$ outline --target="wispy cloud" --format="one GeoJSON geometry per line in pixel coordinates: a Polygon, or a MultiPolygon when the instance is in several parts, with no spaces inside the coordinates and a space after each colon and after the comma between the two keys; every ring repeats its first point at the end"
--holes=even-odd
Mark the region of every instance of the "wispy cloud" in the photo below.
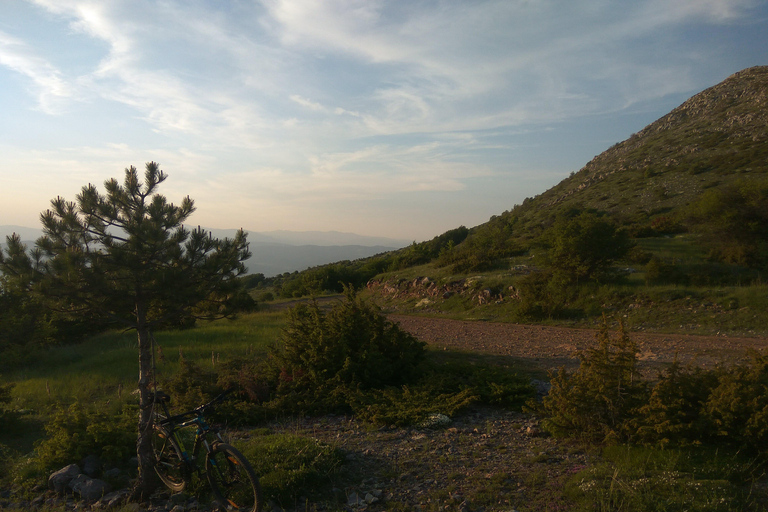
{"type": "Polygon", "coordinates": [[[5,66],[31,80],[33,90],[37,98],[38,109],[49,114],[57,114],[61,112],[66,100],[72,96],[72,88],[63,77],[62,73],[42,57],[36,55],[21,41],[0,30],[0,65],[5,66]]]}
{"type": "MultiPolygon", "coordinates": [[[[29,0],[28,26],[0,21],[0,68],[22,83],[40,111],[58,115],[57,135],[42,141],[46,151],[29,156],[28,166],[51,171],[56,160],[94,175],[151,159],[159,160],[173,176],[183,178],[188,193],[217,203],[223,210],[259,213],[253,204],[269,205],[271,216],[301,211],[312,218],[308,204],[330,216],[342,205],[397,202],[403,208],[402,198],[498,194],[505,210],[519,199],[502,195],[510,169],[532,169],[533,179],[559,171],[526,161],[517,139],[571,122],[626,112],[662,98],[691,92],[729,65],[712,57],[723,45],[699,35],[714,27],[734,33],[766,7],[757,0],[641,0],[629,3],[618,0],[480,0],[469,2],[458,0],[264,0],[257,2],[110,0],[29,0]],[[59,51],[41,28],[28,28],[37,22],[52,27],[73,52],[59,51]]],[[[45,127],[22,140],[21,147],[53,128],[45,127]]],[[[495,208],[488,202],[474,201],[477,211],[495,208]]],[[[642,127],[615,129],[616,138],[642,127]]],[[[23,153],[15,153],[17,167],[25,167],[23,153]]],[[[576,160],[564,174],[584,163],[576,160]]],[[[560,146],[540,151],[561,152],[560,146]]]]}
{"type": "MultiPolygon", "coordinates": [[[[320,127],[323,115],[350,114],[347,125],[334,119],[336,130],[383,134],[489,129],[623,108],[628,104],[690,86],[682,69],[676,86],[659,82],[657,87],[622,77],[668,75],[671,67],[650,68],[647,62],[625,61],[609,49],[670,25],[703,20],[709,23],[726,23],[745,15],[752,3],[746,0],[648,0],[619,8],[601,0],[566,4],[554,1],[526,2],[491,0],[470,3],[418,1],[396,6],[381,0],[267,0],[262,6],[237,7],[237,12],[212,11],[202,4],[143,4],[73,0],[35,0],[38,5],[70,20],[71,28],[108,44],[109,54],[80,82],[103,98],[133,107],[156,131],[178,131],[248,145],[269,137],[275,124],[289,128],[307,123],[320,127]],[[365,80],[354,90],[332,77],[317,85],[317,59],[333,60],[365,80]],[[604,78],[612,67],[621,97],[582,87],[584,75],[595,74],[604,78]],[[157,49],[164,47],[175,60],[158,60],[157,49]],[[250,113],[249,122],[232,114],[240,108],[250,113]],[[210,69],[206,75],[193,65],[195,58],[210,69]],[[244,128],[251,130],[248,138],[236,133],[244,128]],[[316,117],[302,120],[301,111],[316,117]],[[302,108],[292,112],[290,104],[302,108]]],[[[55,78],[57,73],[35,73],[39,80],[55,78]]]]}

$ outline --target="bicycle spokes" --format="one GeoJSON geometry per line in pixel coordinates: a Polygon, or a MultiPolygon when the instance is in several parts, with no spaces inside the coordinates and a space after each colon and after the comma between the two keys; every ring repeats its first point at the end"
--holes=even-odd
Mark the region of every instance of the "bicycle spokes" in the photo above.
{"type": "Polygon", "coordinates": [[[258,480],[249,464],[237,450],[226,444],[217,446],[210,455],[208,464],[209,480],[219,497],[222,505],[229,510],[248,511],[257,510],[261,508],[260,488],[258,484],[258,480]]]}

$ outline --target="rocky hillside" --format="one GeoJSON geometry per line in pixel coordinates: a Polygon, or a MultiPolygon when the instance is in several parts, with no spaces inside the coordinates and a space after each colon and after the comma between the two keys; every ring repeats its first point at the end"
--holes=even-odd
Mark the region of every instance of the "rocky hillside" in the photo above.
{"type": "Polygon", "coordinates": [[[694,96],[665,116],[596,157],[578,172],[540,196],[538,202],[541,207],[575,203],[611,212],[625,222],[640,221],[647,217],[667,213],[690,202],[705,189],[722,185],[743,177],[765,175],[768,169],[768,65],[746,69],[731,76],[721,83],[694,96]]]}
{"type": "Polygon", "coordinates": [[[572,209],[605,211],[620,225],[636,236],[660,235],[659,224],[682,228],[687,216],[686,208],[710,188],[725,190],[729,185],[748,180],[766,180],[768,172],[768,66],[748,68],[696,95],[671,112],[626,140],[611,147],[551,189],[472,229],[466,240],[457,247],[453,260],[469,270],[478,269],[509,256],[526,253],[536,242],[542,231],[552,224],[558,213],[572,209]]]}
{"type": "MultiPolygon", "coordinates": [[[[470,276],[477,272],[510,267],[510,258],[537,255],[548,248],[548,240],[540,238],[562,213],[567,218],[576,211],[597,211],[599,216],[605,213],[632,238],[664,237],[688,231],[697,235],[685,239],[700,260],[706,258],[742,266],[738,269],[693,268],[661,269],[667,274],[676,272],[682,276],[676,283],[693,280],[689,274],[696,272],[695,281],[722,282],[707,274],[715,271],[734,275],[745,268],[764,270],[768,267],[768,237],[762,228],[768,220],[768,104],[768,65],[740,71],[717,85],[697,94],[669,113],[626,140],[611,147],[554,187],[471,229],[462,226],[427,241],[367,260],[348,270],[347,274],[356,272],[357,280],[345,277],[346,282],[365,282],[382,272],[393,272],[434,262],[455,276],[470,276]],[[746,227],[735,233],[728,219],[746,227]],[[699,200],[706,193],[706,211],[699,200]],[[713,239],[730,250],[713,246],[713,239]]],[[[637,258],[654,254],[651,248],[638,251],[637,258]]],[[[458,289],[438,292],[460,294],[467,291],[458,289]]],[[[687,261],[691,266],[701,261],[687,261]]]]}

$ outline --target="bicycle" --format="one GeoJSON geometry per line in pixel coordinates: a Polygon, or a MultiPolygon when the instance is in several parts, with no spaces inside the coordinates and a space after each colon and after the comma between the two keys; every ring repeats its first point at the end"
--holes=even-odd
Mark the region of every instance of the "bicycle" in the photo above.
{"type": "Polygon", "coordinates": [[[209,426],[204,417],[205,411],[223,400],[228,393],[223,393],[208,403],[186,412],[174,416],[169,413],[170,396],[160,390],[153,395],[153,403],[161,405],[164,414],[155,413],[152,441],[155,459],[155,471],[163,483],[172,491],[179,492],[183,490],[195,472],[202,478],[200,467],[197,462],[201,447],[205,450],[205,473],[218,508],[229,511],[260,512],[263,505],[259,481],[250,463],[238,450],[224,441],[218,429],[209,426]],[[196,427],[192,456],[186,448],[180,431],[193,426],[196,427]]]}

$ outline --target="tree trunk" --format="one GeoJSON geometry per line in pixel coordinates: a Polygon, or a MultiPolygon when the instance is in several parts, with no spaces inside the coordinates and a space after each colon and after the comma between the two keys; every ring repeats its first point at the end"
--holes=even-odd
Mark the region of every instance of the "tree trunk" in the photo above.
{"type": "Polygon", "coordinates": [[[133,497],[141,501],[146,500],[157,487],[157,479],[154,472],[154,457],[152,444],[153,412],[152,386],[154,379],[153,371],[152,344],[149,330],[146,324],[144,308],[137,306],[139,363],[139,379],[138,383],[139,397],[139,413],[137,446],[138,468],[138,477],[133,497]]]}

